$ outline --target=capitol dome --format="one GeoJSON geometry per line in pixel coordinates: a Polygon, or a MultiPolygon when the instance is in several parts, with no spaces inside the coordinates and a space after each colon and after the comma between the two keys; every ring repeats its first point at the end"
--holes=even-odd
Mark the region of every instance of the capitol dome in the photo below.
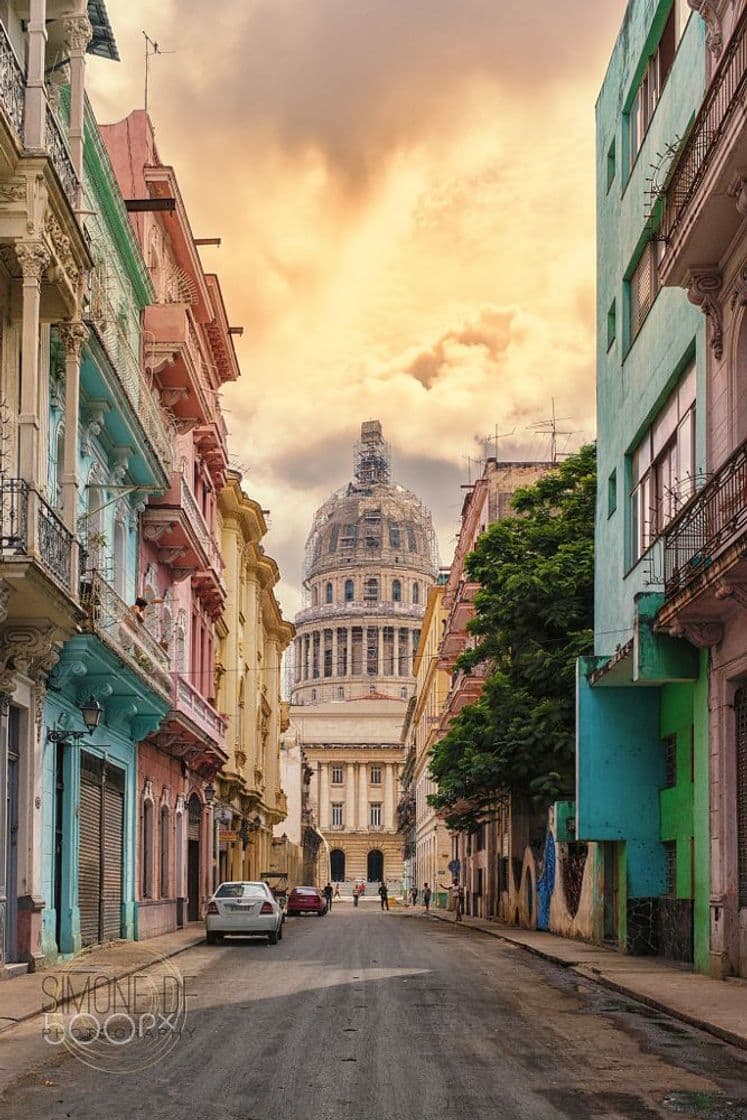
{"type": "Polygon", "coordinates": [[[434,583],[439,565],[431,514],[414,493],[391,480],[390,455],[379,420],[362,424],[360,441],[356,444],[354,477],[346,486],[334,492],[316,512],[306,546],[304,576],[306,607],[297,616],[293,703],[309,703],[353,699],[373,695],[407,699],[413,689],[412,664],[429,587],[434,583]]]}

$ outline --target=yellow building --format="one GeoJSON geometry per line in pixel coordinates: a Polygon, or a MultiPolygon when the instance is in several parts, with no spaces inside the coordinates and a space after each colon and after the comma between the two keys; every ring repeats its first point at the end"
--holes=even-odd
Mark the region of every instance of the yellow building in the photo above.
{"type": "Polygon", "coordinates": [[[287,705],[281,702],[281,658],[294,635],[293,625],[284,620],[273,590],[279,579],[278,565],[264,551],[261,542],[268,529],[260,506],[242,491],[240,473],[228,471],[227,482],[219,496],[220,537],[228,595],[222,619],[217,672],[218,709],[228,718],[226,765],[217,778],[216,818],[219,881],[242,878],[257,879],[272,868],[272,828],[286,817],[287,807],[280,777],[280,741],[288,720],[287,705]]]}
{"type": "Polygon", "coordinates": [[[430,753],[439,736],[439,726],[449,688],[449,674],[439,663],[439,645],[447,616],[444,604],[444,586],[440,583],[429,589],[420,642],[414,664],[416,680],[415,701],[410,723],[410,741],[413,759],[410,789],[414,794],[414,868],[411,862],[410,883],[422,891],[426,881],[437,894],[438,884],[448,883],[451,878],[448,868],[451,849],[450,834],[441,817],[428,803],[427,797],[437,791],[436,785],[429,776],[430,753]]]}

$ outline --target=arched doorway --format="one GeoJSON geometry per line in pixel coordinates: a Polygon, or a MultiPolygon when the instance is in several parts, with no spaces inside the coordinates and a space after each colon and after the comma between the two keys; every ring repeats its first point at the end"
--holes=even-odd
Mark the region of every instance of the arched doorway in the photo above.
{"type": "Polygon", "coordinates": [[[339,849],[333,849],[330,853],[330,860],[331,878],[333,882],[342,882],[345,878],[345,854],[343,850],[339,849]]]}
{"type": "Polygon", "coordinates": [[[383,880],[384,872],[384,860],[383,853],[377,849],[369,851],[367,859],[367,878],[369,882],[377,882],[383,880]]]}
{"type": "Polygon", "coordinates": [[[188,802],[188,839],[187,862],[187,916],[189,921],[200,921],[200,829],[202,813],[202,805],[196,794],[192,794],[188,802]]]}

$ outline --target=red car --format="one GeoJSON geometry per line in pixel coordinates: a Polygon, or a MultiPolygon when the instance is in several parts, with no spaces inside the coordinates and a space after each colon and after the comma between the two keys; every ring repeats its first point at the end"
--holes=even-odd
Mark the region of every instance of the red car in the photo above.
{"type": "Polygon", "coordinates": [[[288,896],[286,911],[287,915],[297,915],[309,913],[315,913],[320,917],[327,913],[327,902],[321,891],[314,887],[294,887],[288,896]]]}

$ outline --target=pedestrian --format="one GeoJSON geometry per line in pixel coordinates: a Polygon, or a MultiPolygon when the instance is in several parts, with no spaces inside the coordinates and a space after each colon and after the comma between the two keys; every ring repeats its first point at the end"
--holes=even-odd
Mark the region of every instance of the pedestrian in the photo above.
{"type": "Polygon", "coordinates": [[[424,885],[423,894],[423,900],[426,913],[429,912],[432,893],[431,889],[427,881],[424,885]]]}
{"type": "Polygon", "coordinates": [[[353,901],[354,907],[358,907],[359,901],[359,895],[360,893],[357,884],[353,889],[353,901]]]}
{"type": "Polygon", "coordinates": [[[379,886],[378,893],[380,897],[382,910],[389,910],[388,893],[388,889],[385,883],[382,881],[379,886]]]}
{"type": "Polygon", "coordinates": [[[333,899],[337,899],[341,898],[340,886],[339,882],[336,882],[334,892],[333,899]]]}
{"type": "Polygon", "coordinates": [[[464,910],[465,894],[463,885],[459,885],[457,890],[456,905],[456,910],[455,921],[460,922],[462,921],[464,910]]]}
{"type": "Polygon", "coordinates": [[[418,894],[418,889],[415,885],[410,889],[411,903],[413,907],[417,904],[418,894]]]}
{"type": "Polygon", "coordinates": [[[331,911],[332,906],[333,894],[333,889],[329,881],[324,888],[323,893],[327,902],[327,909],[331,911]]]}
{"type": "Polygon", "coordinates": [[[439,884],[442,890],[448,891],[450,904],[448,909],[453,909],[455,913],[455,921],[460,922],[462,918],[464,902],[464,890],[455,878],[450,886],[439,884]]]}

